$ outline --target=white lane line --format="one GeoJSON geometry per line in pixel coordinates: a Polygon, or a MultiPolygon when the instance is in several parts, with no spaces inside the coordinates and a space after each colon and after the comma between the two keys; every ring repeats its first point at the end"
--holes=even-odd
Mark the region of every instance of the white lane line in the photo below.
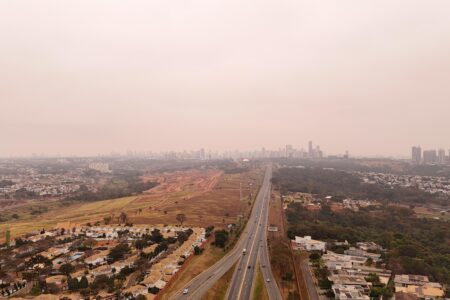
{"type": "MultiPolygon", "coordinates": [[[[243,278],[244,280],[241,281],[240,287],[238,293],[237,299],[240,299],[240,296],[242,292],[242,290],[246,275],[248,267],[244,270],[243,278]]],[[[248,255],[247,262],[247,266],[250,259],[250,255],[253,251],[254,245],[256,241],[256,231],[254,237],[253,242],[251,248],[251,250],[248,255]]],[[[262,209],[259,214],[257,223],[259,223],[261,216],[263,212],[263,209],[262,209]]],[[[264,196],[267,194],[266,193],[266,189],[267,191],[266,187],[265,189],[264,196]]],[[[258,230],[259,224],[257,227],[257,232],[258,230]]],[[[264,199],[265,197],[264,197],[262,198],[264,199]]],[[[263,206],[264,208],[264,205],[263,206]]]]}

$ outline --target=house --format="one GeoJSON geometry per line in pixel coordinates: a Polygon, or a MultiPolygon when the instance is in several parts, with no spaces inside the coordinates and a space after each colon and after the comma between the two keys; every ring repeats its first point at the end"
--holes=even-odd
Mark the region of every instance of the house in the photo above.
{"type": "Polygon", "coordinates": [[[144,279],[143,283],[148,287],[154,287],[156,282],[157,282],[162,279],[162,275],[160,271],[155,272],[152,267],[149,275],[147,275],[144,279]]]}
{"type": "Polygon", "coordinates": [[[322,256],[322,258],[324,261],[329,270],[351,269],[356,268],[362,266],[366,263],[367,259],[367,258],[363,257],[347,255],[343,254],[338,254],[331,251],[328,251],[327,253],[322,256]]]}
{"type": "Polygon", "coordinates": [[[161,290],[162,289],[166,286],[167,282],[166,282],[162,280],[158,280],[154,285],[156,287],[161,290]]]}
{"type": "Polygon", "coordinates": [[[109,276],[113,274],[113,268],[109,265],[102,265],[98,267],[92,270],[91,269],[91,274],[95,277],[99,276],[100,275],[105,275],[109,276]]]}
{"type": "Polygon", "coordinates": [[[354,247],[350,247],[349,249],[344,251],[344,254],[349,255],[355,256],[366,257],[372,259],[373,262],[377,262],[380,260],[381,254],[367,252],[366,250],[358,249],[354,247]]]}
{"type": "Polygon", "coordinates": [[[358,242],[357,245],[358,248],[365,251],[384,251],[384,249],[379,245],[373,242],[358,242]]]}
{"type": "Polygon", "coordinates": [[[100,252],[99,252],[92,255],[84,259],[84,261],[87,265],[98,266],[104,264],[106,264],[107,260],[107,257],[109,253],[109,250],[105,250],[100,252]]]}
{"type": "Polygon", "coordinates": [[[402,275],[395,275],[394,281],[395,291],[408,294],[412,294],[422,299],[432,299],[441,298],[445,295],[442,285],[436,282],[430,282],[428,276],[416,275],[404,274],[402,275]]]}
{"type": "Polygon", "coordinates": [[[144,295],[148,294],[148,289],[146,286],[140,285],[135,285],[128,288],[123,292],[128,293],[130,293],[134,296],[132,297],[136,297],[139,295],[144,295]]]}
{"type": "Polygon", "coordinates": [[[67,253],[70,251],[68,247],[52,247],[47,250],[43,252],[40,253],[42,256],[47,258],[51,260],[59,256],[67,253]]]}
{"type": "Polygon", "coordinates": [[[121,272],[119,271],[126,267],[130,267],[130,269],[138,258],[137,254],[124,260],[115,262],[110,266],[116,270],[116,272],[121,272]]]}
{"type": "Polygon", "coordinates": [[[335,299],[342,300],[348,300],[352,299],[359,300],[370,300],[370,298],[368,295],[364,294],[364,290],[359,287],[360,286],[350,285],[341,285],[337,284],[332,286],[332,289],[335,295],[335,299]]]}
{"type": "Polygon", "coordinates": [[[294,250],[318,251],[325,251],[326,249],[326,243],[321,241],[315,240],[314,240],[309,236],[301,237],[295,236],[295,240],[291,240],[294,250]]]}
{"type": "Polygon", "coordinates": [[[47,285],[54,285],[58,288],[64,290],[67,288],[67,277],[64,275],[57,275],[53,276],[50,276],[45,279],[47,285]]]}

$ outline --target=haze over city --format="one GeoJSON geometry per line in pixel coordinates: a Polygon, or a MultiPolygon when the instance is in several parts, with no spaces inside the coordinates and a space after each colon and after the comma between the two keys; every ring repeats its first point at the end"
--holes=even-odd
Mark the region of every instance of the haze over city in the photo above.
{"type": "Polygon", "coordinates": [[[0,133],[4,138],[0,148],[0,156],[40,154],[85,155],[131,150],[158,151],[193,149],[231,150],[276,149],[287,144],[306,148],[309,140],[313,140],[329,153],[343,153],[347,150],[357,155],[410,156],[410,146],[419,144],[424,148],[450,148],[448,117],[450,107],[448,83],[450,76],[450,22],[448,1],[258,1],[131,1],[4,1],[0,3],[0,133]]]}

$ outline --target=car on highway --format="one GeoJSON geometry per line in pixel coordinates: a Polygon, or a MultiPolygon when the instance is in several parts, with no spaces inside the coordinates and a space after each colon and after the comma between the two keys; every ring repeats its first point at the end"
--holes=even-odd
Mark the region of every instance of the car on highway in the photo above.
{"type": "Polygon", "coordinates": [[[272,281],[268,278],[267,277],[266,282],[270,282],[272,281]]]}
{"type": "Polygon", "coordinates": [[[251,266],[249,264],[248,269],[251,269],[251,266]]]}
{"type": "Polygon", "coordinates": [[[189,290],[188,288],[187,288],[183,290],[183,294],[188,294],[189,290]]]}

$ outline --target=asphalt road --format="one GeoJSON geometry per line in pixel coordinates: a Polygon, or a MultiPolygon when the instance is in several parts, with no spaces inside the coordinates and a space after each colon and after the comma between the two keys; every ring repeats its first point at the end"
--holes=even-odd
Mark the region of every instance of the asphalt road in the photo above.
{"type": "Polygon", "coordinates": [[[300,265],[307,288],[309,299],[314,300],[318,300],[320,299],[311,273],[311,270],[308,264],[308,260],[303,260],[300,265]]]}
{"type": "Polygon", "coordinates": [[[248,225],[249,233],[244,246],[247,250],[246,255],[242,255],[234,272],[233,277],[227,292],[226,298],[231,300],[250,299],[253,289],[253,284],[255,280],[256,272],[258,265],[258,260],[269,296],[270,300],[277,300],[282,299],[275,281],[271,270],[267,244],[267,223],[271,186],[271,176],[272,172],[269,166],[263,184],[258,195],[259,200],[255,204],[254,211],[259,212],[255,217],[250,220],[248,225]]]}
{"type": "Polygon", "coordinates": [[[271,272],[268,255],[266,234],[267,226],[267,219],[270,195],[272,170],[270,165],[266,171],[265,178],[258,194],[250,217],[244,230],[234,248],[225,256],[219,261],[193,279],[174,295],[169,299],[200,299],[237,261],[237,266],[233,275],[232,281],[227,292],[227,299],[250,299],[254,279],[256,274],[255,269],[259,255],[260,249],[264,249],[260,258],[266,266],[263,271],[264,279],[268,279],[271,281],[265,283],[268,287],[269,296],[272,295],[270,299],[281,299],[279,291],[271,272]],[[190,290],[187,294],[183,294],[184,289],[190,290]],[[247,249],[247,253],[243,255],[243,248],[247,249]]]}

